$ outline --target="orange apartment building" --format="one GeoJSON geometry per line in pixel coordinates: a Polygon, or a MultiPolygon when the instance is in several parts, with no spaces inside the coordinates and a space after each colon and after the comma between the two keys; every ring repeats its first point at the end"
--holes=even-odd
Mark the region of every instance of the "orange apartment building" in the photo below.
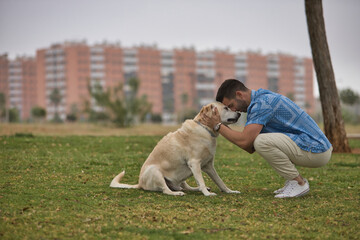
{"type": "Polygon", "coordinates": [[[0,57],[0,92],[4,94],[6,104],[6,108],[14,108],[18,111],[20,119],[29,119],[31,116],[31,109],[36,105],[37,101],[36,97],[37,95],[37,89],[36,62],[34,58],[28,57],[18,57],[14,60],[9,60],[6,54],[1,56],[0,57]]]}
{"type": "Polygon", "coordinates": [[[169,110],[170,114],[174,112],[178,113],[188,108],[193,108],[195,104],[196,94],[196,74],[195,76],[196,68],[196,53],[194,49],[188,48],[184,48],[182,49],[176,49],[172,51],[168,51],[168,57],[167,61],[171,61],[172,65],[173,90],[173,107],[170,106],[169,110]]]}
{"type": "Polygon", "coordinates": [[[47,109],[47,119],[53,119],[56,110],[62,119],[66,119],[66,115],[73,111],[81,112],[89,100],[94,108],[96,107],[90,98],[88,90],[89,82],[91,86],[99,84],[104,88],[110,88],[124,82],[123,73],[122,49],[115,45],[96,45],[90,47],[83,42],[67,42],[69,43],[53,45],[47,49],[42,49],[37,51],[37,64],[39,87],[43,93],[38,96],[39,105],[47,109]],[[59,89],[61,101],[57,107],[51,99],[51,95],[55,89],[59,89]]]}
{"type": "Polygon", "coordinates": [[[61,119],[66,119],[66,114],[70,112],[73,107],[81,107],[82,101],[88,99],[88,93],[87,89],[90,73],[90,49],[86,44],[80,43],[66,43],[64,44],[56,44],[47,49],[41,49],[37,51],[37,64],[38,82],[40,93],[38,96],[38,104],[46,109],[48,120],[53,119],[56,111],[57,111],[61,119]],[[50,99],[56,88],[60,94],[60,102],[58,105],[50,99]]]}
{"type": "Polygon", "coordinates": [[[137,68],[138,66],[137,78],[140,79],[140,86],[138,94],[140,96],[146,95],[148,100],[152,105],[152,111],[158,114],[162,113],[163,109],[162,83],[161,72],[161,51],[155,48],[151,47],[140,47],[136,49],[137,51],[137,68]]]}
{"type": "Polygon", "coordinates": [[[62,44],[55,44],[47,48],[37,50],[36,61],[28,59],[9,61],[5,55],[0,56],[0,91],[9,94],[11,106],[15,106],[20,110],[22,119],[26,119],[30,117],[31,108],[37,105],[45,108],[47,112],[47,119],[53,119],[56,110],[62,119],[75,110],[81,113],[87,100],[95,110],[100,110],[90,98],[88,91],[88,84],[100,83],[104,88],[109,88],[122,83],[126,92],[128,80],[133,77],[137,77],[140,81],[138,96],[146,95],[148,100],[152,105],[152,113],[162,114],[164,121],[170,121],[176,118],[177,114],[187,109],[199,110],[201,106],[213,101],[219,86],[225,79],[234,78],[245,83],[247,87],[256,90],[260,88],[268,89],[289,97],[311,114],[314,110],[313,81],[313,66],[311,58],[304,58],[283,54],[270,54],[266,55],[256,52],[244,52],[236,53],[218,50],[198,52],[194,49],[190,48],[162,50],[154,46],[141,46],[129,48],[124,48],[117,44],[99,44],[90,46],[83,42],[66,42],[62,44]],[[50,100],[54,89],[58,89],[61,96],[61,101],[57,106],[50,100]]]}

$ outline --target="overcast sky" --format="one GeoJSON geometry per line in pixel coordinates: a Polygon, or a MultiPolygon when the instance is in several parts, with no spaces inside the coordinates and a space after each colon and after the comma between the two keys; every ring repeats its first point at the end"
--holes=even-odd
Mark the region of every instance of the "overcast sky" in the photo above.
{"type": "MultiPolygon", "coordinates": [[[[109,42],[120,42],[125,47],[142,44],[155,44],[162,49],[169,49],[185,46],[193,46],[198,50],[202,50],[218,48],[228,48],[233,52],[252,50],[261,50],[263,54],[280,52],[307,57],[311,57],[304,6],[304,0],[166,0],[21,0],[0,0],[0,54],[8,53],[11,60],[19,55],[35,55],[36,49],[48,47],[52,44],[62,42],[66,40],[87,40],[88,44],[100,43],[105,40],[109,42]]],[[[360,0],[323,0],[324,15],[329,45],[338,88],[351,87],[360,94],[360,0]]],[[[315,95],[319,94],[315,88],[315,95]]]]}

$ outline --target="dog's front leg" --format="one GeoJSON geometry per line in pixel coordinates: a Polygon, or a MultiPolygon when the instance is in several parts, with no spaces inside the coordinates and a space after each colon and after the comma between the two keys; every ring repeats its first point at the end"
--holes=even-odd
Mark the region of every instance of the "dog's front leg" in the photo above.
{"type": "Polygon", "coordinates": [[[240,193],[239,191],[235,191],[228,188],[219,176],[214,167],[213,162],[212,160],[211,162],[204,167],[203,168],[204,172],[208,174],[210,177],[217,185],[220,189],[222,191],[226,193],[240,193]]]}
{"type": "Polygon", "coordinates": [[[199,190],[206,196],[214,196],[217,194],[215,193],[209,192],[206,186],[202,175],[200,162],[201,162],[200,160],[196,159],[191,159],[190,161],[189,159],[188,165],[191,170],[196,181],[199,187],[199,190]]]}

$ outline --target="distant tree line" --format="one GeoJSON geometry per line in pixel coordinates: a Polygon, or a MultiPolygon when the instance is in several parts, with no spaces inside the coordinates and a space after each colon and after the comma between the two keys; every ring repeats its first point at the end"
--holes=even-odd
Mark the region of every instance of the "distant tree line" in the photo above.
{"type": "MultiPolygon", "coordinates": [[[[66,115],[66,120],[71,122],[79,120],[79,115],[86,115],[88,121],[95,122],[110,122],[119,127],[126,127],[139,122],[143,122],[148,119],[154,121],[161,122],[161,115],[151,113],[152,105],[147,101],[147,97],[144,95],[138,98],[139,80],[136,78],[131,78],[128,82],[126,90],[122,83],[114,87],[104,89],[99,82],[91,85],[89,81],[88,88],[91,100],[85,101],[85,107],[81,112],[76,105],[71,106],[71,111],[66,115]]],[[[20,120],[19,111],[15,108],[6,109],[6,99],[4,93],[0,93],[0,119],[4,122],[17,122],[20,120]]],[[[56,123],[64,121],[60,118],[59,107],[63,97],[59,89],[58,88],[54,88],[49,97],[50,101],[54,107],[54,115],[51,121],[56,123]]],[[[45,121],[47,113],[45,109],[36,105],[31,111],[31,120],[36,122],[45,121]]]]}
{"type": "MultiPolygon", "coordinates": [[[[85,114],[87,117],[82,120],[93,122],[101,122],[106,123],[110,122],[120,127],[126,127],[136,123],[140,123],[147,120],[153,122],[161,122],[162,118],[160,114],[155,114],[151,113],[151,105],[147,100],[146,95],[139,97],[137,95],[140,81],[136,78],[131,78],[128,83],[128,88],[124,91],[124,86],[120,84],[112,88],[104,89],[98,82],[92,86],[89,83],[88,88],[92,101],[85,101],[85,108],[81,111],[76,104],[71,106],[71,110],[66,117],[66,121],[71,122],[79,121],[79,115],[85,114]]],[[[360,124],[360,95],[356,92],[349,88],[339,90],[339,94],[342,105],[342,115],[345,123],[360,124]]],[[[6,101],[4,93],[0,93],[0,118],[2,122],[19,122],[20,118],[19,111],[15,108],[6,109],[6,101]]],[[[51,102],[55,108],[54,118],[50,122],[62,122],[58,110],[62,97],[59,90],[55,88],[49,96],[51,102]]],[[[186,94],[182,95],[182,109],[178,116],[178,122],[182,122],[187,119],[192,118],[198,113],[194,110],[186,108],[187,100],[186,94]]],[[[47,114],[46,109],[36,106],[31,109],[31,119],[35,122],[44,122],[47,114]]],[[[323,121],[321,113],[317,113],[313,118],[318,122],[323,121]]]]}
{"type": "MultiPolygon", "coordinates": [[[[350,124],[360,124],[360,95],[356,92],[350,88],[346,88],[339,91],[339,95],[341,103],[342,116],[345,123],[350,124]]],[[[321,112],[317,112],[313,117],[315,121],[319,123],[323,121],[323,117],[321,112]]]]}

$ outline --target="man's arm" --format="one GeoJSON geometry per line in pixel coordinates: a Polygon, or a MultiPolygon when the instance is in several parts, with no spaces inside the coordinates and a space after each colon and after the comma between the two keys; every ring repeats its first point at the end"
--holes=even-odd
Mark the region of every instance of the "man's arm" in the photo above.
{"type": "MultiPolygon", "coordinates": [[[[225,137],[228,140],[246,151],[252,154],[255,150],[253,144],[256,138],[259,134],[261,131],[263,127],[263,125],[259,124],[250,124],[246,126],[242,132],[240,132],[233,130],[226,126],[222,125],[220,126],[219,133],[225,137]]],[[[217,123],[221,122],[221,120],[217,108],[215,108],[212,117],[209,117],[203,113],[202,118],[206,123],[206,125],[211,127],[212,129],[217,123]]]]}
{"type": "Polygon", "coordinates": [[[228,127],[221,125],[220,130],[219,128],[219,133],[232,143],[238,146],[246,151],[250,153],[252,153],[255,151],[253,143],[261,131],[263,127],[263,125],[257,124],[250,124],[246,126],[242,132],[235,131],[228,127]]]}

